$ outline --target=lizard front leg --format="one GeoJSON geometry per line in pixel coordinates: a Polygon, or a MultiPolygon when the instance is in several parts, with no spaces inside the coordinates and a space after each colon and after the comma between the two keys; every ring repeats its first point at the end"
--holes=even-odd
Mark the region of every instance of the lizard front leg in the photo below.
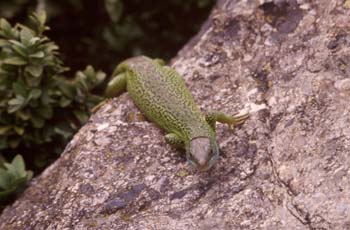
{"type": "Polygon", "coordinates": [[[127,81],[126,77],[126,73],[123,72],[115,76],[108,84],[105,91],[105,97],[108,98],[104,100],[91,109],[92,113],[94,113],[97,111],[110,100],[110,98],[117,96],[121,94],[126,91],[126,85],[127,81]]]}
{"type": "Polygon", "coordinates": [[[153,61],[161,66],[165,66],[165,61],[164,60],[159,58],[155,58],[154,60],[153,58],[153,61]]]}
{"type": "Polygon", "coordinates": [[[177,134],[173,133],[170,133],[165,135],[165,139],[167,143],[177,148],[184,148],[184,142],[177,134]]]}
{"type": "Polygon", "coordinates": [[[241,115],[234,115],[230,116],[225,114],[221,112],[210,112],[206,114],[205,118],[208,123],[212,128],[215,132],[216,128],[215,126],[216,122],[218,122],[228,124],[229,128],[232,129],[236,126],[237,126],[245,122],[245,121],[249,116],[249,114],[248,113],[241,115]]]}
{"type": "Polygon", "coordinates": [[[117,96],[126,91],[127,79],[126,73],[124,72],[115,76],[108,84],[105,92],[105,96],[108,98],[114,97],[117,96]]]}

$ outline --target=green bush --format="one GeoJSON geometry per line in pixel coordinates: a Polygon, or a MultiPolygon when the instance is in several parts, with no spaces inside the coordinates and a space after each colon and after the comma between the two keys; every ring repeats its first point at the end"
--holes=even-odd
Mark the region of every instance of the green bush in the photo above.
{"type": "Polygon", "coordinates": [[[28,153],[35,148],[34,152],[39,152],[40,147],[50,143],[50,152],[60,152],[69,139],[88,118],[90,109],[103,99],[90,92],[101,83],[105,77],[104,72],[96,72],[90,65],[83,71],[78,71],[72,79],[63,75],[68,69],[64,67],[58,55],[58,46],[43,34],[49,28],[45,25],[46,13],[31,14],[28,26],[17,24],[13,27],[4,19],[0,19],[0,150],[8,150],[25,149],[28,153]]]}

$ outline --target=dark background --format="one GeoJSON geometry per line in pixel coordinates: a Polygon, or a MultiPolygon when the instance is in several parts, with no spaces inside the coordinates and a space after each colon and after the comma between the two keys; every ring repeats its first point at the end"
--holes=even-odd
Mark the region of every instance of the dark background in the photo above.
{"type": "Polygon", "coordinates": [[[23,23],[29,13],[37,9],[40,1],[48,15],[48,24],[51,30],[46,34],[59,45],[61,55],[65,64],[73,70],[82,69],[88,64],[110,73],[118,62],[131,56],[142,54],[152,57],[160,57],[164,59],[168,59],[176,54],[177,50],[181,48],[191,36],[196,33],[212,7],[214,0],[130,0],[126,1],[112,0],[59,0],[34,1],[26,0],[6,0],[0,2],[0,17],[4,17],[12,23],[19,22],[23,23]]]}

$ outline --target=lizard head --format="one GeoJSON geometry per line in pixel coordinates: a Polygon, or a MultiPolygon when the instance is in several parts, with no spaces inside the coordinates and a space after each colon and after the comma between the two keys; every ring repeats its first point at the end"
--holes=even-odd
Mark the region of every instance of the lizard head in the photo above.
{"type": "Polygon", "coordinates": [[[190,140],[190,141],[186,148],[186,157],[188,162],[192,165],[196,167],[201,171],[205,171],[210,169],[214,164],[217,160],[219,156],[219,149],[217,144],[215,140],[211,140],[210,138],[206,137],[197,137],[190,140]]]}

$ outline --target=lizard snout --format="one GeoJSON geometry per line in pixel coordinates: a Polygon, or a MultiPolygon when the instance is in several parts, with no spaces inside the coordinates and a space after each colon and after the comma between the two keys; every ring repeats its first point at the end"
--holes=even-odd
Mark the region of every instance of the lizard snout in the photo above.
{"type": "Polygon", "coordinates": [[[207,137],[199,137],[192,139],[190,142],[190,155],[191,159],[188,160],[192,161],[200,170],[202,169],[206,169],[208,165],[208,161],[210,160],[212,154],[211,151],[210,139],[207,137]]]}

